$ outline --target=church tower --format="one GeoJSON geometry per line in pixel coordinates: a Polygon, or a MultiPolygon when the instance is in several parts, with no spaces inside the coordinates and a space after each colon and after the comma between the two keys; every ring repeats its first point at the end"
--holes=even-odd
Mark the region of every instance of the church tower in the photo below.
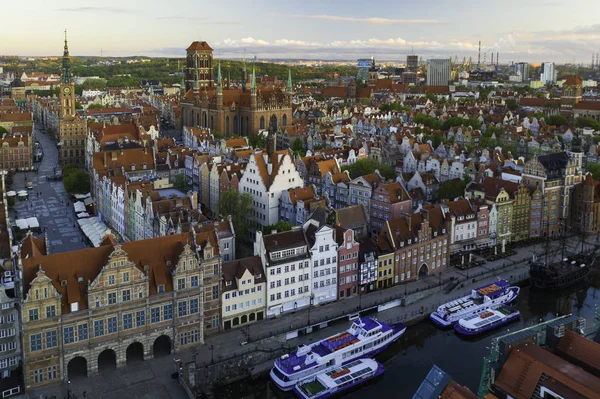
{"type": "Polygon", "coordinates": [[[60,84],[60,110],[59,133],[59,157],[61,165],[74,165],[83,168],[86,166],[85,159],[85,153],[87,130],[87,120],[79,117],[76,113],[75,86],[73,80],[67,38],[66,29],[65,31],[64,50],[63,54],[60,84]]]}
{"type": "Polygon", "coordinates": [[[194,84],[194,77],[198,75],[198,83],[201,88],[208,88],[213,87],[213,50],[206,41],[194,41],[186,50],[186,57],[185,88],[186,92],[192,89],[194,84]]]}
{"type": "Polygon", "coordinates": [[[74,83],[72,77],[69,52],[68,47],[66,29],[65,31],[64,50],[63,54],[61,79],[60,88],[61,117],[70,116],[74,116],[76,112],[75,93],[74,83]]]}

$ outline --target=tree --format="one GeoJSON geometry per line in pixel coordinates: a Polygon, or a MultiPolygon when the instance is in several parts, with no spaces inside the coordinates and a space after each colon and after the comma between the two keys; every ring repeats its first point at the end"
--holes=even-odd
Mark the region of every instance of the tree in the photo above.
{"type": "Polygon", "coordinates": [[[453,179],[455,180],[450,180],[440,183],[439,190],[437,194],[437,198],[439,201],[450,200],[454,200],[455,198],[464,196],[466,185],[465,181],[458,179],[453,179]]]}
{"type": "MultiPolygon", "coordinates": [[[[237,237],[245,238],[248,224],[248,220],[251,214],[252,196],[248,193],[241,193],[234,189],[229,189],[222,194],[219,203],[219,210],[221,215],[226,217],[231,216],[233,225],[237,235],[237,237]]],[[[236,245],[239,245],[241,240],[236,240],[236,245]]]]}
{"type": "Polygon", "coordinates": [[[107,81],[106,79],[98,78],[92,78],[84,80],[86,81],[82,84],[83,89],[95,89],[93,90],[105,89],[107,85],[107,81]]]}
{"type": "Polygon", "coordinates": [[[476,130],[481,129],[481,124],[477,119],[473,118],[452,117],[443,122],[441,129],[443,130],[447,130],[454,126],[469,126],[476,130]]]}
{"type": "Polygon", "coordinates": [[[292,227],[290,223],[286,221],[280,221],[275,224],[266,226],[263,230],[263,234],[268,235],[266,234],[271,234],[272,231],[280,232],[289,231],[293,228],[292,227]]]}
{"type": "Polygon", "coordinates": [[[385,179],[395,179],[397,176],[395,169],[390,165],[381,164],[371,159],[360,159],[353,164],[348,166],[343,167],[343,170],[348,170],[352,179],[375,172],[377,169],[381,175],[385,179]]]}
{"type": "Polygon", "coordinates": [[[266,146],[266,140],[263,134],[254,134],[249,136],[249,145],[253,148],[265,148],[266,146]]]}
{"type": "Polygon", "coordinates": [[[63,184],[66,191],[71,195],[76,194],[84,194],[90,192],[90,178],[88,173],[81,169],[77,169],[73,171],[70,171],[66,177],[63,170],[63,184]]]}
{"type": "Polygon", "coordinates": [[[298,155],[303,157],[305,155],[304,144],[302,139],[300,138],[296,138],[292,145],[292,150],[294,155],[298,155]]]}
{"type": "Polygon", "coordinates": [[[508,99],[504,101],[506,105],[509,110],[513,111],[518,109],[518,105],[515,99],[508,99]]]}
{"type": "Polygon", "coordinates": [[[587,167],[587,172],[591,173],[593,178],[596,180],[600,180],[600,164],[588,162],[587,167]]]}
{"type": "Polygon", "coordinates": [[[479,147],[482,148],[492,149],[496,147],[498,143],[497,144],[497,140],[490,137],[484,137],[480,139],[479,143],[479,147]]]}
{"type": "Polygon", "coordinates": [[[174,187],[178,190],[182,192],[187,192],[187,182],[185,174],[178,174],[175,176],[174,183],[174,187]]]}
{"type": "Polygon", "coordinates": [[[568,121],[565,116],[559,115],[551,115],[546,118],[546,123],[551,126],[566,126],[568,125],[568,121]]]}
{"type": "Polygon", "coordinates": [[[3,127],[0,126],[0,135],[4,135],[4,134],[8,133],[8,130],[3,127]]]}

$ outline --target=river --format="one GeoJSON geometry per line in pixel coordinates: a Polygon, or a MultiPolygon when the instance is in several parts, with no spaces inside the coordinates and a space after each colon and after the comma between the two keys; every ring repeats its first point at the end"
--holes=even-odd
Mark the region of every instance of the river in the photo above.
{"type": "MultiPolygon", "coordinates": [[[[600,271],[595,269],[593,280],[589,283],[568,288],[560,292],[543,292],[531,290],[529,286],[522,286],[517,305],[522,315],[521,319],[494,332],[473,340],[465,340],[456,335],[453,330],[444,331],[437,328],[428,320],[420,322],[407,328],[405,335],[376,358],[385,365],[384,378],[346,397],[353,399],[365,399],[377,397],[411,398],[433,365],[436,364],[461,384],[465,385],[475,393],[477,392],[482,369],[483,357],[489,354],[489,346],[491,339],[536,323],[542,318],[546,320],[561,315],[572,313],[580,317],[585,317],[590,324],[593,319],[595,306],[600,306],[600,271]]],[[[293,397],[293,395],[284,396],[271,390],[268,377],[252,381],[247,380],[224,387],[216,392],[216,399],[253,399],[293,397]]]]}

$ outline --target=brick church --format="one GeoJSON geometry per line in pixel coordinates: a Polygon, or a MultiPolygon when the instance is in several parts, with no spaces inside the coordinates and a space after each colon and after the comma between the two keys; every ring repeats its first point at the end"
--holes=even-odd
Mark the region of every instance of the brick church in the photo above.
{"type": "Polygon", "coordinates": [[[197,126],[211,129],[227,136],[234,134],[246,136],[258,133],[260,129],[270,129],[277,130],[291,122],[292,114],[292,89],[291,74],[288,74],[287,88],[283,89],[271,86],[264,86],[257,83],[254,67],[248,85],[244,66],[241,88],[231,88],[228,80],[226,85],[222,77],[220,63],[217,68],[216,79],[213,79],[214,70],[213,63],[213,51],[207,42],[194,41],[186,50],[185,90],[181,103],[184,126],[197,126]]]}

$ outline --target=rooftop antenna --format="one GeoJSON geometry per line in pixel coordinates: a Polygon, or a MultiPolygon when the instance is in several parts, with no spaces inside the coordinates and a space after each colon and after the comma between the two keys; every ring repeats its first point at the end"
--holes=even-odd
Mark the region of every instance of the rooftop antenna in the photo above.
{"type": "Polygon", "coordinates": [[[491,58],[491,65],[494,66],[494,54],[492,51],[491,58]]]}
{"type": "Polygon", "coordinates": [[[496,61],[496,65],[499,66],[499,52],[497,52],[496,61]]]}
{"type": "Polygon", "coordinates": [[[479,41],[478,58],[478,68],[480,67],[481,55],[481,41],[479,41]]]}

